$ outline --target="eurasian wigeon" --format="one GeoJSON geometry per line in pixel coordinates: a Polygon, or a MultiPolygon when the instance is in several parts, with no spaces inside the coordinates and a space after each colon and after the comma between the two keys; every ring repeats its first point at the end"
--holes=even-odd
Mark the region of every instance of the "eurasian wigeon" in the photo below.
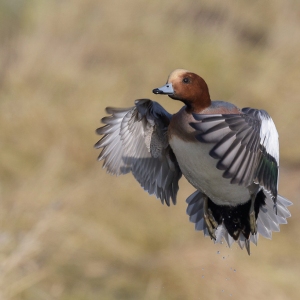
{"type": "Polygon", "coordinates": [[[131,172],[135,178],[149,194],[153,194],[163,202],[170,206],[170,198],[175,205],[179,179],[183,174],[196,191],[187,198],[187,212],[197,231],[201,230],[215,241],[221,243],[223,236],[230,247],[235,240],[241,248],[245,247],[250,255],[250,240],[257,245],[258,233],[270,239],[273,231],[279,231],[279,224],[287,223],[286,218],[291,217],[287,207],[293,203],[277,194],[279,166],[279,146],[277,129],[267,111],[249,108],[240,109],[231,103],[220,101],[211,101],[207,84],[199,75],[182,69],[177,69],[170,74],[165,85],[153,90],[153,94],[164,94],[185,104],[178,113],[171,115],[158,103],[148,99],[135,100],[135,106],[125,109],[106,107],[106,112],[111,115],[102,119],[105,126],[96,129],[97,134],[104,135],[96,144],[95,148],[103,148],[97,160],[104,160],[103,167],[111,174],[119,175],[131,172]]]}

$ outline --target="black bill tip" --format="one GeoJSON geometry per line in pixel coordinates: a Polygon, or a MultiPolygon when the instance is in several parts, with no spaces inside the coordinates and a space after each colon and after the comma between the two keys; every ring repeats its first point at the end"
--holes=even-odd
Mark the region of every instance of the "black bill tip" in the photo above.
{"type": "Polygon", "coordinates": [[[155,90],[154,88],[152,92],[155,94],[163,94],[163,90],[162,92],[159,88],[155,88],[155,90]]]}

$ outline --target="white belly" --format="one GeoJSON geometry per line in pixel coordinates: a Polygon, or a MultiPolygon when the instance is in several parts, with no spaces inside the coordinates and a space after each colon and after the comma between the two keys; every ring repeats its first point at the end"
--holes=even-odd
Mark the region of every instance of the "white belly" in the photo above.
{"type": "Polygon", "coordinates": [[[219,205],[235,205],[244,203],[250,200],[250,193],[246,187],[230,183],[230,179],[223,178],[222,175],[223,171],[221,171],[216,168],[217,160],[209,156],[209,151],[212,147],[212,145],[198,142],[190,142],[184,141],[173,135],[169,142],[176,157],[183,174],[192,185],[203,192],[215,203],[219,205]]]}

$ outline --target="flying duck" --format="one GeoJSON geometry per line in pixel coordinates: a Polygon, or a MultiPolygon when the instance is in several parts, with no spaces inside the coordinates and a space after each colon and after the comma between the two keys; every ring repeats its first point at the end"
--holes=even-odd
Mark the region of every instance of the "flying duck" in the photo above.
{"type": "Polygon", "coordinates": [[[181,101],[185,104],[176,114],[172,115],[156,102],[149,99],[136,100],[132,108],[117,108],[107,107],[106,112],[110,115],[101,120],[106,125],[97,129],[96,133],[103,136],[95,145],[96,149],[103,148],[97,160],[104,160],[103,166],[110,174],[119,175],[131,172],[144,190],[154,195],[169,206],[171,201],[176,205],[176,196],[179,189],[178,183],[182,173],[196,191],[187,198],[187,213],[196,230],[202,231],[217,243],[222,243],[223,237],[229,246],[235,241],[250,254],[250,241],[257,245],[258,234],[270,239],[273,231],[279,231],[279,224],[285,224],[290,213],[287,207],[293,203],[278,194],[279,156],[279,146],[278,135],[274,122],[266,111],[250,108],[240,109],[228,102],[211,100],[207,84],[200,76],[187,70],[177,69],[170,74],[166,84],[159,88],[152,89],[154,94],[168,95],[172,99],[181,101]]]}

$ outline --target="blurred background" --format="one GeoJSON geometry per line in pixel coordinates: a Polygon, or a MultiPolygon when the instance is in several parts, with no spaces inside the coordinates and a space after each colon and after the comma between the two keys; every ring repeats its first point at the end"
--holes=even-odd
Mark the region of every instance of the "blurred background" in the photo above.
{"type": "Polygon", "coordinates": [[[279,0],[271,1],[240,1],[204,0],[200,1],[76,0],[0,0],[0,156],[0,299],[78,300],[85,299],[245,299],[299,299],[300,257],[299,223],[300,209],[298,200],[300,189],[300,101],[300,2],[279,0]],[[271,241],[260,237],[257,247],[252,244],[251,256],[234,244],[230,250],[226,245],[216,245],[201,232],[196,232],[186,213],[186,198],[195,190],[182,178],[176,206],[167,207],[141,189],[131,175],[120,177],[109,176],[96,159],[99,153],[92,145],[100,138],[94,134],[106,106],[131,107],[135,98],[150,98],[159,102],[170,112],[175,113],[183,105],[166,97],[152,95],[152,89],[165,83],[169,73],[175,68],[184,68],[200,74],[208,83],[212,99],[229,101],[240,107],[250,106],[267,110],[275,121],[280,137],[281,158],[279,192],[295,203],[290,208],[292,216],[271,241]]]}

